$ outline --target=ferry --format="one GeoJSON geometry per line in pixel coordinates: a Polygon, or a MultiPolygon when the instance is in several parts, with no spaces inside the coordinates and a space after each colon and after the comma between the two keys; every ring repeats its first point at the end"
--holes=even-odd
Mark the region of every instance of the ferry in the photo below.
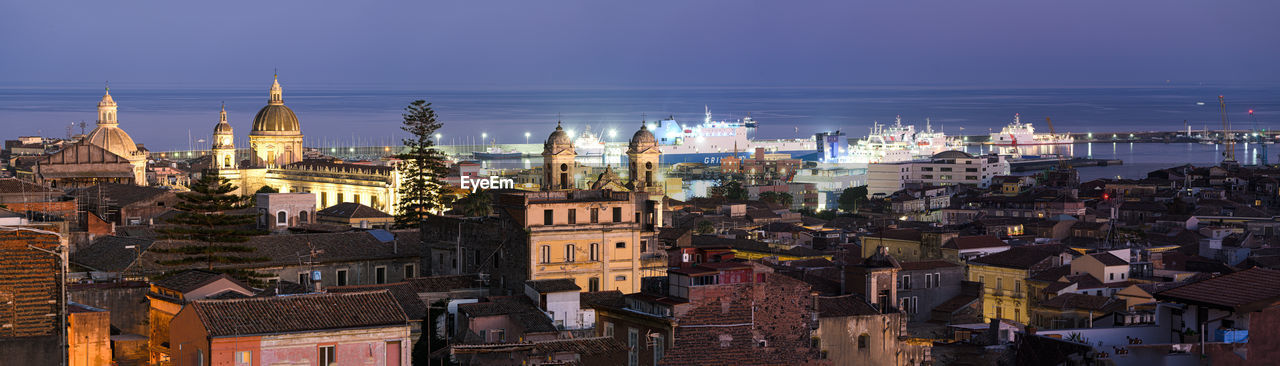
{"type": "Polygon", "coordinates": [[[580,135],[573,140],[573,145],[578,156],[585,156],[590,157],[603,156],[606,151],[605,143],[596,135],[592,133],[589,124],[580,135]]]}
{"type": "Polygon", "coordinates": [[[483,152],[472,152],[473,159],[482,160],[514,159],[523,157],[523,153],[516,150],[506,150],[496,145],[496,140],[483,152]]]}
{"type": "Polygon", "coordinates": [[[816,152],[817,144],[815,138],[755,140],[749,136],[759,124],[748,115],[740,120],[714,120],[708,106],[704,106],[704,120],[698,125],[686,124],[682,125],[671,116],[649,124],[648,128],[653,132],[661,147],[664,163],[699,162],[710,164],[718,164],[720,159],[731,154],[741,157],[747,157],[758,148],[763,148],[766,153],[791,154],[793,157],[816,152]]]}
{"type": "Polygon", "coordinates": [[[896,116],[894,125],[886,125],[875,122],[866,138],[857,141],[849,147],[849,154],[845,157],[836,160],[840,163],[849,163],[870,164],[899,162],[928,157],[943,151],[960,149],[964,146],[953,139],[947,138],[944,132],[933,130],[930,122],[926,118],[926,127],[924,131],[917,132],[914,125],[903,125],[900,116],[896,116]]]}
{"type": "Polygon", "coordinates": [[[1005,127],[998,133],[991,133],[989,136],[989,144],[1000,146],[1052,145],[1071,144],[1075,141],[1069,134],[1036,134],[1034,126],[1030,123],[1020,123],[1020,114],[1015,114],[1014,121],[1005,127]]]}

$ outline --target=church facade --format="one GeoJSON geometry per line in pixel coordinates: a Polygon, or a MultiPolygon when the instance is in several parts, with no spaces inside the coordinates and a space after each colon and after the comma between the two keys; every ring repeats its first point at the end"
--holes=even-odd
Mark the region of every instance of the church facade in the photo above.
{"type": "Polygon", "coordinates": [[[400,174],[394,167],[343,163],[335,160],[303,159],[303,135],[295,112],[284,104],[282,88],[276,76],[270,88],[268,104],[259,110],[254,118],[249,136],[250,146],[249,156],[243,159],[237,155],[234,143],[234,129],[228,121],[224,107],[213,132],[210,168],[240,188],[240,194],[249,195],[266,186],[283,193],[296,192],[315,193],[317,210],[346,202],[360,203],[394,215],[398,211],[396,207],[399,200],[400,174]]]}
{"type": "Polygon", "coordinates": [[[82,140],[66,148],[41,159],[33,169],[36,182],[61,189],[84,187],[104,183],[115,183],[141,185],[147,185],[146,173],[147,155],[119,125],[117,113],[119,107],[107,89],[97,107],[97,126],[82,140]]]}

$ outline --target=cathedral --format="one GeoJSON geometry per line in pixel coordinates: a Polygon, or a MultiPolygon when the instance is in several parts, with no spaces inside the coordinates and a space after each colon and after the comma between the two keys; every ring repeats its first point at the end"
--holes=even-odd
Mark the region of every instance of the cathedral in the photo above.
{"type": "Polygon", "coordinates": [[[125,131],[119,127],[117,116],[118,106],[107,89],[97,107],[97,126],[82,140],[64,149],[45,157],[37,162],[33,172],[36,182],[63,189],[91,186],[100,183],[116,183],[140,185],[146,185],[147,153],[139,147],[125,131]]]}
{"type": "Polygon", "coordinates": [[[399,200],[400,174],[393,167],[344,163],[333,160],[303,159],[303,136],[298,118],[292,109],[284,104],[283,91],[277,75],[270,88],[267,104],[258,111],[254,118],[249,136],[250,149],[247,157],[237,156],[233,128],[223,107],[213,131],[210,168],[240,188],[240,194],[249,195],[266,186],[283,193],[298,192],[315,193],[317,201],[317,210],[346,202],[359,203],[394,215],[397,211],[396,205],[399,200]]]}

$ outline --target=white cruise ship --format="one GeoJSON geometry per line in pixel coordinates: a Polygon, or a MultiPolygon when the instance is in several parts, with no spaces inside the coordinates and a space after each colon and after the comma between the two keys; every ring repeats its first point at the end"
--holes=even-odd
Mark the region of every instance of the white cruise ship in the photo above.
{"type": "Polygon", "coordinates": [[[868,164],[897,162],[932,156],[937,153],[944,151],[963,148],[960,144],[946,137],[945,133],[933,130],[930,122],[926,121],[926,131],[916,132],[914,125],[903,125],[899,115],[892,126],[874,123],[868,136],[859,140],[850,146],[848,157],[838,161],[844,163],[863,163],[868,164]]]}
{"type": "Polygon", "coordinates": [[[696,125],[681,125],[672,116],[652,123],[648,126],[660,143],[664,161],[671,162],[697,161],[712,164],[728,154],[749,154],[757,148],[763,148],[770,153],[783,153],[802,154],[815,152],[817,147],[814,138],[792,139],[758,140],[753,139],[748,135],[757,127],[757,122],[749,116],[737,121],[714,121],[710,111],[706,107],[703,123],[696,125]]]}
{"type": "Polygon", "coordinates": [[[989,144],[1000,146],[1054,145],[1065,144],[1072,144],[1075,140],[1068,134],[1050,134],[1046,133],[1036,134],[1034,126],[1030,123],[1020,123],[1020,114],[1015,114],[1014,121],[1005,127],[998,133],[991,133],[989,137],[989,144]]]}
{"type": "Polygon", "coordinates": [[[600,139],[598,135],[592,133],[589,124],[579,136],[573,140],[574,148],[578,155],[588,157],[603,156],[606,151],[605,143],[600,139]]]}

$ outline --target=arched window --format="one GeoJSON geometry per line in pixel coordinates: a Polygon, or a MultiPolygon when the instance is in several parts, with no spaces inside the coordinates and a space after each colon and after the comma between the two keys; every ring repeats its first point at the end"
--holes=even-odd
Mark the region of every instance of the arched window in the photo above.
{"type": "Polygon", "coordinates": [[[287,224],[287,216],[286,212],[282,211],[277,213],[277,223],[278,225],[282,225],[287,224]]]}
{"type": "Polygon", "coordinates": [[[545,263],[550,263],[550,248],[547,244],[540,247],[540,263],[547,264],[545,263]]]}
{"type": "Polygon", "coordinates": [[[589,245],[590,251],[590,260],[593,261],[598,261],[600,260],[599,255],[599,243],[593,243],[589,245]]]}
{"type": "Polygon", "coordinates": [[[571,244],[567,244],[565,251],[565,262],[574,262],[576,258],[575,245],[571,244]]]}
{"type": "Polygon", "coordinates": [[[224,167],[229,168],[231,167],[231,157],[229,156],[225,156],[224,159],[224,167]]]}
{"type": "Polygon", "coordinates": [[[306,211],[300,211],[299,214],[299,223],[307,223],[308,221],[308,212],[306,211]]]}

